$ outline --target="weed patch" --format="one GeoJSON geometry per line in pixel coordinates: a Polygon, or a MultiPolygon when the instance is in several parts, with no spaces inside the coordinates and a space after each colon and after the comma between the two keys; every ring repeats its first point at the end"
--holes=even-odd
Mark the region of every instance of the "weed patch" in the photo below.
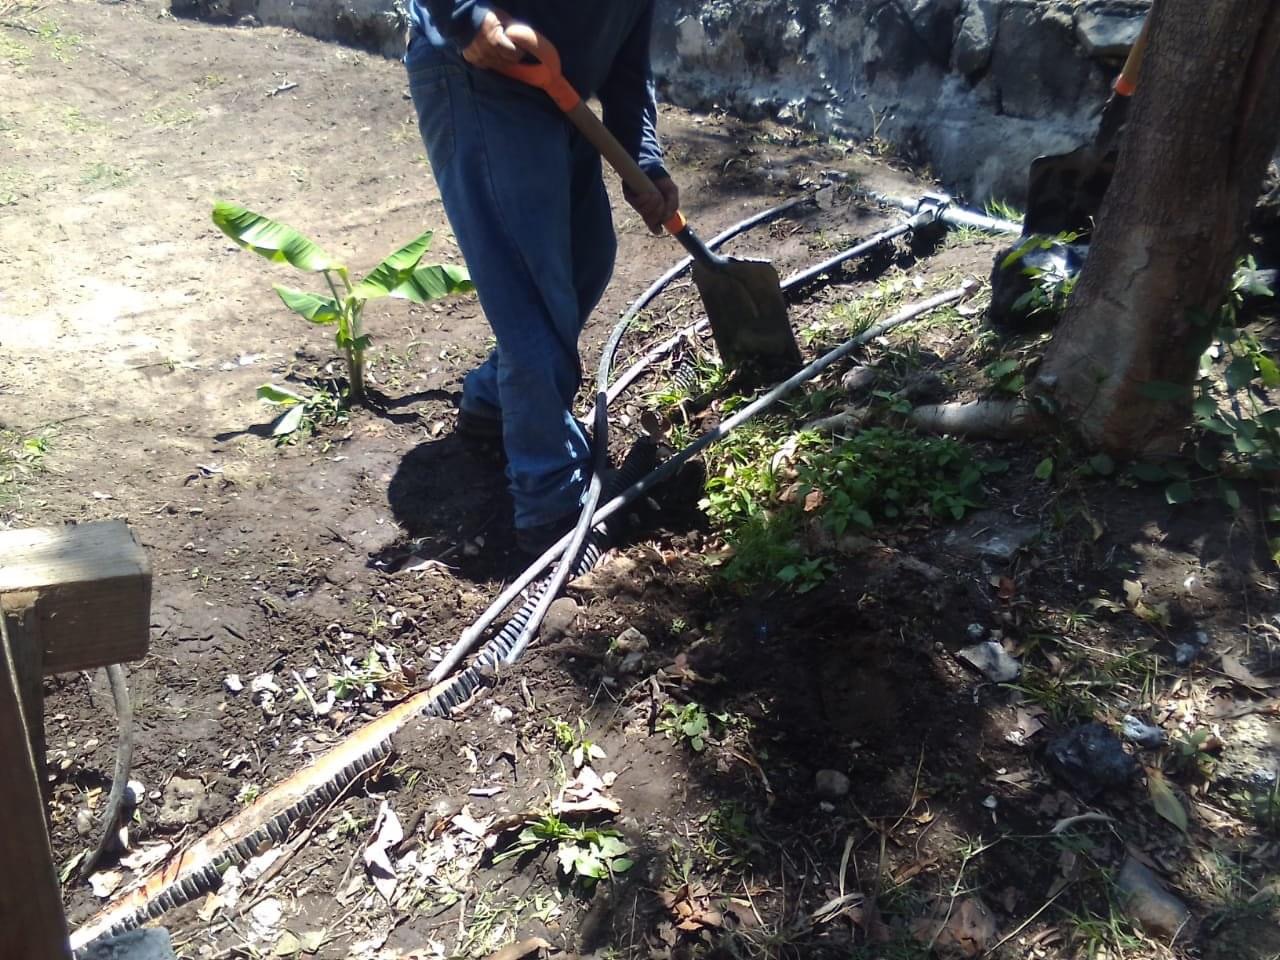
{"type": "Polygon", "coordinates": [[[866,532],[888,524],[923,526],[957,520],[981,503],[983,478],[1004,468],[1005,464],[978,459],[967,446],[949,439],[923,437],[887,427],[872,428],[835,443],[811,433],[798,433],[779,447],[763,425],[727,446],[707,483],[702,508],[723,530],[733,553],[721,571],[729,582],[744,586],[772,579],[801,593],[823,581],[832,568],[824,557],[808,555],[804,533],[818,529],[837,539],[852,531],[866,532]]]}
{"type": "Polygon", "coordinates": [[[16,497],[18,488],[43,470],[44,459],[49,449],[50,440],[46,433],[25,435],[11,431],[0,431],[0,507],[10,504],[16,497]]]}

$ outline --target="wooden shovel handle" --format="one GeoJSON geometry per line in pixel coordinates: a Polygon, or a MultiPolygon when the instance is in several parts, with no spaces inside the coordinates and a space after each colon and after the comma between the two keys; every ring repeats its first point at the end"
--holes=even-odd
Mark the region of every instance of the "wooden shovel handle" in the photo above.
{"type": "Polygon", "coordinates": [[[1113,88],[1116,94],[1127,97],[1135,92],[1138,78],[1146,47],[1152,18],[1149,13],[1144,21],[1139,34],[1131,48],[1121,72],[1115,81],[1113,88]]]}
{"type": "MultiPolygon", "coordinates": [[[[563,76],[558,51],[548,39],[527,25],[514,23],[505,28],[508,38],[537,62],[533,63],[505,64],[497,69],[506,75],[544,90],[585,138],[594,145],[604,158],[618,173],[626,185],[637,194],[657,193],[658,189],[651,179],[586,104],[563,76]]],[[[678,211],[663,224],[670,233],[677,235],[688,226],[684,216],[678,211]]]]}

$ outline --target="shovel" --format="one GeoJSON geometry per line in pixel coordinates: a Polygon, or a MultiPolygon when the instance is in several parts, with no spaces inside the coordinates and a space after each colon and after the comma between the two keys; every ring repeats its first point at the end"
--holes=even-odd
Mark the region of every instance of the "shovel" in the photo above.
{"type": "Polygon", "coordinates": [[[1130,99],[1135,89],[1147,42],[1151,19],[1147,16],[1101,114],[1098,132],[1093,142],[1066,154],[1037,157],[1031,164],[1028,186],[1027,208],[1023,224],[1023,235],[1054,235],[1065,232],[1088,233],[1114,171],[1118,137],[1127,116],[1130,99]]]}
{"type": "MultiPolygon", "coordinates": [[[[702,299],[723,364],[744,378],[771,380],[783,379],[801,366],[801,356],[787,314],[778,273],[769,261],[725,257],[712,252],[692,229],[681,212],[677,212],[663,225],[693,257],[693,277],[702,299]]],[[[512,24],[506,28],[507,36],[535,62],[508,63],[499,68],[502,73],[545,91],[579,131],[615,169],[629,188],[636,194],[657,193],[657,187],[584,102],[562,74],[560,57],[552,42],[525,24],[512,24]]]]}

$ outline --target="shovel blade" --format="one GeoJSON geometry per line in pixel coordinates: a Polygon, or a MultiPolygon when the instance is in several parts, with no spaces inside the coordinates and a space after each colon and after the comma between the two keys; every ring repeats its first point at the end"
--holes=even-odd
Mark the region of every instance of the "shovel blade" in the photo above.
{"type": "Polygon", "coordinates": [[[1129,97],[1112,96],[1104,106],[1095,140],[1066,154],[1036,157],[1032,162],[1028,181],[1027,210],[1024,219],[1023,235],[1040,234],[1053,235],[1064,232],[1089,233],[1114,172],[1119,141],[1127,116],[1129,97]]]}
{"type": "Polygon", "coordinates": [[[693,277],[702,299],[722,361],[726,367],[740,371],[745,376],[780,380],[801,367],[801,355],[789,321],[777,271],[769,261],[727,257],[726,264],[712,267],[694,262],[693,277]]]}

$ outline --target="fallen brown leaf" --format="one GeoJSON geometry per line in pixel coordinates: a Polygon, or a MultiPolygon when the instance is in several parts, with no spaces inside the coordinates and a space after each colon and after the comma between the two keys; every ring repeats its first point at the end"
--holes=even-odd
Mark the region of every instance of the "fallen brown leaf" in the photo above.
{"type": "Polygon", "coordinates": [[[1244,686],[1258,692],[1267,692],[1276,685],[1277,681],[1268,681],[1255,675],[1235,656],[1231,654],[1223,654],[1221,658],[1221,669],[1229,677],[1244,686]]]}
{"type": "Polygon", "coordinates": [[[551,943],[539,937],[533,937],[507,946],[490,955],[486,960],[520,960],[533,954],[551,949],[551,943]]]}

